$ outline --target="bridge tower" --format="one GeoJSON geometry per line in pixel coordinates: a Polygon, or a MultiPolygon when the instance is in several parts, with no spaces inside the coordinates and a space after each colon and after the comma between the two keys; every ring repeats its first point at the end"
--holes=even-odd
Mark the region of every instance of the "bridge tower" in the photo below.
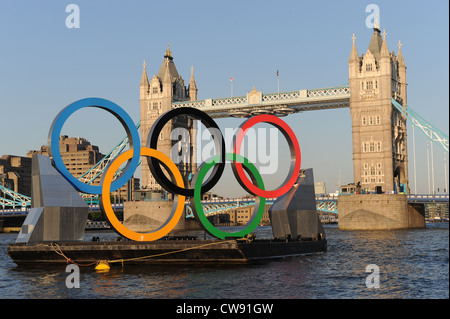
{"type": "Polygon", "coordinates": [[[407,98],[406,67],[401,50],[400,41],[397,57],[393,50],[390,54],[386,41],[386,32],[380,33],[380,28],[376,22],[367,52],[359,56],[353,35],[353,44],[349,60],[350,107],[352,122],[353,150],[353,167],[355,184],[360,183],[362,189],[376,190],[376,186],[381,186],[382,191],[388,191],[409,192],[406,123],[406,119],[392,104],[391,98],[406,106],[407,98]]]}
{"type": "MultiPolygon", "coordinates": [[[[173,60],[172,52],[168,46],[165,52],[163,61],[157,74],[153,75],[150,81],[148,79],[145,60],[143,66],[143,71],[140,83],[140,118],[141,140],[142,146],[146,145],[148,134],[153,124],[158,117],[172,108],[172,102],[195,100],[197,99],[197,88],[193,72],[193,68],[191,68],[191,76],[188,88],[184,84],[184,80],[179,74],[173,60]]],[[[158,150],[174,159],[171,153],[180,149],[184,150],[181,162],[176,162],[182,174],[185,178],[185,184],[189,174],[195,168],[194,161],[195,156],[193,147],[196,136],[196,122],[191,119],[181,118],[181,116],[176,119],[176,123],[168,123],[160,133],[158,144],[158,150]],[[173,125],[187,129],[190,136],[183,136],[183,140],[179,140],[179,136],[171,136],[173,125]],[[174,145],[179,143],[184,143],[184,145],[174,145]],[[190,137],[190,141],[185,139],[190,137]]],[[[145,190],[162,191],[161,187],[156,181],[152,175],[148,166],[147,161],[144,157],[142,160],[142,178],[141,187],[145,190]]]]}

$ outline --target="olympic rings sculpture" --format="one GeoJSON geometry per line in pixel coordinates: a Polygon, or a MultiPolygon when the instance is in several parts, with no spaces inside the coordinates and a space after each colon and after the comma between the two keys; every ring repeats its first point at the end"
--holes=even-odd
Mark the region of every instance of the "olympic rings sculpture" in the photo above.
{"type": "Polygon", "coordinates": [[[133,241],[152,241],[157,240],[169,234],[175,227],[182,215],[185,208],[186,197],[192,197],[190,204],[195,217],[207,233],[219,239],[241,238],[250,233],[258,226],[264,212],[266,198],[282,196],[291,189],[298,177],[301,165],[301,155],[299,143],[292,129],[281,119],[272,115],[261,115],[250,118],[241,124],[238,131],[233,140],[233,153],[226,153],[224,138],[217,124],[207,113],[195,108],[183,107],[170,110],[161,115],[154,123],[148,135],[146,146],[141,146],[139,134],[130,116],[118,105],[108,100],[99,98],[85,98],[77,101],[69,105],[59,112],[52,123],[48,137],[49,156],[53,158],[54,166],[60,173],[77,191],[100,196],[100,207],[112,228],[120,235],[133,241]],[[59,148],[59,138],[63,126],[66,121],[75,111],[87,107],[99,108],[108,112],[118,119],[126,131],[129,141],[130,149],[116,157],[104,171],[99,185],[89,185],[78,180],[68,171],[63,162],[59,148]],[[139,164],[140,156],[146,156],[150,169],[157,182],[167,191],[174,194],[173,208],[167,220],[157,229],[149,233],[140,233],[130,230],[118,220],[111,206],[110,193],[120,188],[132,177],[139,164]],[[182,175],[177,166],[168,156],[157,150],[158,136],[165,125],[172,119],[181,115],[186,115],[201,121],[207,128],[213,137],[215,148],[219,153],[201,164],[191,183],[195,188],[186,188],[182,175]],[[276,127],[281,131],[288,142],[291,156],[290,166],[288,175],[282,186],[274,190],[265,190],[263,180],[256,167],[240,154],[242,144],[245,134],[250,128],[259,123],[267,123],[276,127]],[[253,214],[244,229],[234,232],[227,232],[220,230],[211,224],[205,215],[201,203],[201,195],[216,185],[223,173],[226,161],[231,161],[232,171],[239,184],[249,193],[256,196],[253,214]],[[118,178],[114,180],[115,173],[127,160],[127,164],[118,178]],[[166,177],[161,166],[168,172],[170,179],[166,177]],[[204,182],[205,177],[212,168],[212,171],[208,179],[204,182]],[[246,176],[245,172],[249,175],[251,180],[246,176]]]}

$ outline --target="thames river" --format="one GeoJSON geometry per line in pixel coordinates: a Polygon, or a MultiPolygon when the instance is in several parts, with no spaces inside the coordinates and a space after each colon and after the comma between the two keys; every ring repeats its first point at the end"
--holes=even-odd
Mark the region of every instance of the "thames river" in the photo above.
{"type": "MultiPolygon", "coordinates": [[[[325,226],[328,240],[328,252],[243,266],[178,266],[162,267],[125,265],[112,267],[108,273],[98,273],[91,267],[80,267],[79,288],[67,288],[66,283],[66,265],[47,267],[17,267],[6,253],[8,243],[14,242],[17,234],[0,234],[0,298],[38,299],[43,298],[135,298],[194,299],[198,298],[215,299],[344,299],[394,298],[407,299],[436,299],[449,298],[449,223],[427,224],[426,229],[387,231],[339,231],[336,225],[325,226]],[[378,288],[374,287],[372,278],[367,286],[366,279],[374,277],[375,273],[366,271],[367,266],[374,268],[374,264],[379,271],[378,288]]],[[[109,231],[85,233],[86,241],[97,235],[102,240],[113,240],[118,236],[109,231]]],[[[258,238],[267,238],[271,236],[271,227],[259,227],[256,232],[258,238]]]]}

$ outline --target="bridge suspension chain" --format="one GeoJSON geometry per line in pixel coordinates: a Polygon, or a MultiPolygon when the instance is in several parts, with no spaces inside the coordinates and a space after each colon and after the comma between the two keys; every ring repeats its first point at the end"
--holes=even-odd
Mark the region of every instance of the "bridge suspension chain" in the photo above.
{"type": "Polygon", "coordinates": [[[392,103],[398,111],[399,110],[406,118],[410,119],[413,125],[421,129],[421,130],[426,136],[429,140],[438,144],[448,153],[449,151],[449,136],[444,133],[429,123],[409,106],[406,107],[406,109],[400,104],[392,98],[392,103]]]}

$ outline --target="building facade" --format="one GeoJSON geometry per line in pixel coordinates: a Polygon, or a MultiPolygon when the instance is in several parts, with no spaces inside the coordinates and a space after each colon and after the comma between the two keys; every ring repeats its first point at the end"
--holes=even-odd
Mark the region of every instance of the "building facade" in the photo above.
{"type": "MultiPolygon", "coordinates": [[[[87,139],[80,137],[69,137],[66,135],[60,135],[59,146],[62,160],[67,169],[75,178],[79,178],[101,160],[104,156],[99,150],[98,146],[92,145],[87,139]]],[[[111,193],[113,203],[129,200],[133,199],[133,191],[139,189],[139,179],[132,178],[129,182],[117,190],[111,193]]],[[[31,158],[34,153],[38,153],[47,156],[49,156],[47,145],[43,145],[38,151],[35,150],[28,152],[27,157],[31,158]]],[[[92,183],[92,185],[99,185],[100,181],[100,178],[96,178],[92,183]]],[[[31,173],[31,164],[30,166],[30,175],[31,173]]]]}
{"type": "Polygon", "coordinates": [[[12,190],[17,193],[27,196],[31,196],[31,158],[24,157],[11,155],[5,155],[0,158],[0,185],[12,190]]]}
{"type": "MultiPolygon", "coordinates": [[[[229,215],[230,225],[242,226],[246,225],[250,220],[253,214],[254,210],[254,206],[247,206],[249,207],[245,207],[237,208],[226,213],[229,215]]],[[[269,208],[270,210],[271,205],[265,205],[265,207],[263,215],[260,222],[261,225],[270,225],[269,208]]]]}
{"type": "Polygon", "coordinates": [[[360,185],[362,190],[374,191],[378,188],[384,192],[409,192],[408,179],[408,163],[407,150],[406,119],[392,104],[391,97],[406,107],[407,99],[406,66],[402,54],[400,41],[397,56],[394,51],[389,52],[386,40],[386,32],[380,33],[379,26],[375,25],[370,43],[366,52],[360,56],[357,50],[354,36],[349,62],[349,82],[351,94],[350,103],[350,109],[352,121],[353,153],[353,165],[355,185],[360,185]]]}
{"type": "MultiPolygon", "coordinates": [[[[145,61],[142,75],[140,83],[140,119],[141,141],[143,146],[147,145],[147,138],[151,128],[157,118],[167,111],[172,110],[172,101],[182,101],[197,100],[197,88],[193,72],[193,68],[191,66],[191,75],[188,88],[185,86],[183,78],[179,74],[173,61],[173,56],[168,46],[165,52],[163,61],[158,72],[149,81],[145,61]]],[[[176,162],[185,180],[185,184],[187,184],[189,173],[195,173],[196,166],[195,159],[196,121],[191,118],[182,117],[180,116],[166,125],[160,133],[158,143],[158,150],[174,159],[173,152],[177,152],[183,150],[184,154],[177,154],[177,158],[183,158],[176,162]],[[189,131],[189,136],[179,136],[172,131],[173,127],[184,128],[189,131]]],[[[161,186],[155,180],[150,171],[146,158],[142,158],[142,189],[158,192],[162,191],[161,186]]]]}

